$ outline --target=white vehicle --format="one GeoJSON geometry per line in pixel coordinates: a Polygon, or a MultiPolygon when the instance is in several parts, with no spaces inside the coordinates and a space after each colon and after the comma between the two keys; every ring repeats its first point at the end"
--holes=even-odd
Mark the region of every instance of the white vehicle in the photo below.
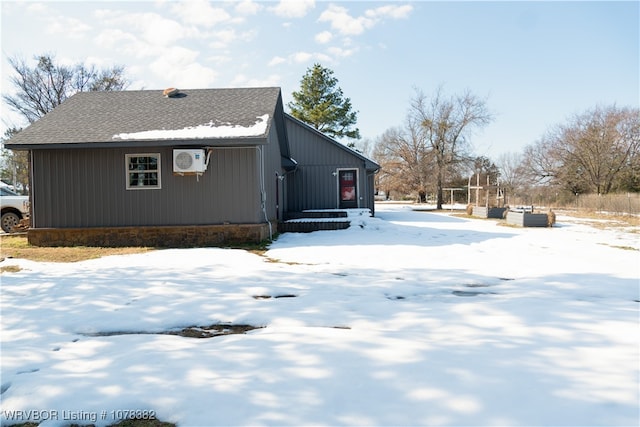
{"type": "Polygon", "coordinates": [[[21,195],[12,190],[7,186],[4,185],[0,187],[1,224],[2,230],[7,233],[11,233],[21,220],[29,216],[29,197],[21,195]]]}

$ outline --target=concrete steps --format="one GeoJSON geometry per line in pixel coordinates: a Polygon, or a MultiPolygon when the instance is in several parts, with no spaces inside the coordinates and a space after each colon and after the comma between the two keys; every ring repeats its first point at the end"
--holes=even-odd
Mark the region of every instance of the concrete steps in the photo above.
{"type": "Polygon", "coordinates": [[[305,233],[323,230],[340,230],[348,228],[351,222],[347,219],[348,215],[347,211],[335,210],[321,210],[319,211],[291,212],[286,214],[286,220],[278,224],[278,230],[280,233],[289,232],[294,232],[305,233]]]}

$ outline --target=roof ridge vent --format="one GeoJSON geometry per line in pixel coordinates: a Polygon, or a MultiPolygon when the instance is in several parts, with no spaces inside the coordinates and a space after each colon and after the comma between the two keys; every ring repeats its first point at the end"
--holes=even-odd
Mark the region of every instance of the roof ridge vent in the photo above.
{"type": "Polygon", "coordinates": [[[166,89],[163,92],[163,96],[166,97],[177,97],[177,96],[179,93],[179,89],[171,87],[166,89]]]}

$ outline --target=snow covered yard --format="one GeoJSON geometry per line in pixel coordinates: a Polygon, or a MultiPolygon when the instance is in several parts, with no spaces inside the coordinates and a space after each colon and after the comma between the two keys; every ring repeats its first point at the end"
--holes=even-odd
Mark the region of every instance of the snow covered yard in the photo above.
{"type": "Polygon", "coordinates": [[[180,426],[251,425],[639,425],[640,373],[639,277],[640,245],[636,229],[597,229],[561,216],[553,229],[528,229],[497,226],[496,221],[460,218],[443,213],[415,212],[408,205],[378,205],[376,218],[355,217],[349,230],[281,235],[263,258],[241,250],[209,248],[159,251],[65,264],[39,263],[10,258],[1,264],[21,266],[21,271],[1,275],[1,421],[4,426],[25,421],[25,416],[40,416],[42,426],[81,424],[109,425],[134,408],[180,426]],[[207,326],[222,323],[262,326],[246,333],[199,339],[164,334],[190,326],[207,326]]]}

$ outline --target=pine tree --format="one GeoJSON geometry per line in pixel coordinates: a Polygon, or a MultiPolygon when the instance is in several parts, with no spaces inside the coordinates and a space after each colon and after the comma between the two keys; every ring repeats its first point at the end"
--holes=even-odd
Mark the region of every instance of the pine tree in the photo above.
{"type": "Polygon", "coordinates": [[[354,127],[357,120],[357,111],[352,111],[351,98],[344,98],[342,90],[338,85],[338,81],[333,75],[333,71],[316,63],[306,72],[301,81],[300,90],[292,93],[294,101],[287,104],[292,116],[312,126],[319,131],[335,138],[346,137],[356,139],[360,138],[359,128],[354,127]]]}

